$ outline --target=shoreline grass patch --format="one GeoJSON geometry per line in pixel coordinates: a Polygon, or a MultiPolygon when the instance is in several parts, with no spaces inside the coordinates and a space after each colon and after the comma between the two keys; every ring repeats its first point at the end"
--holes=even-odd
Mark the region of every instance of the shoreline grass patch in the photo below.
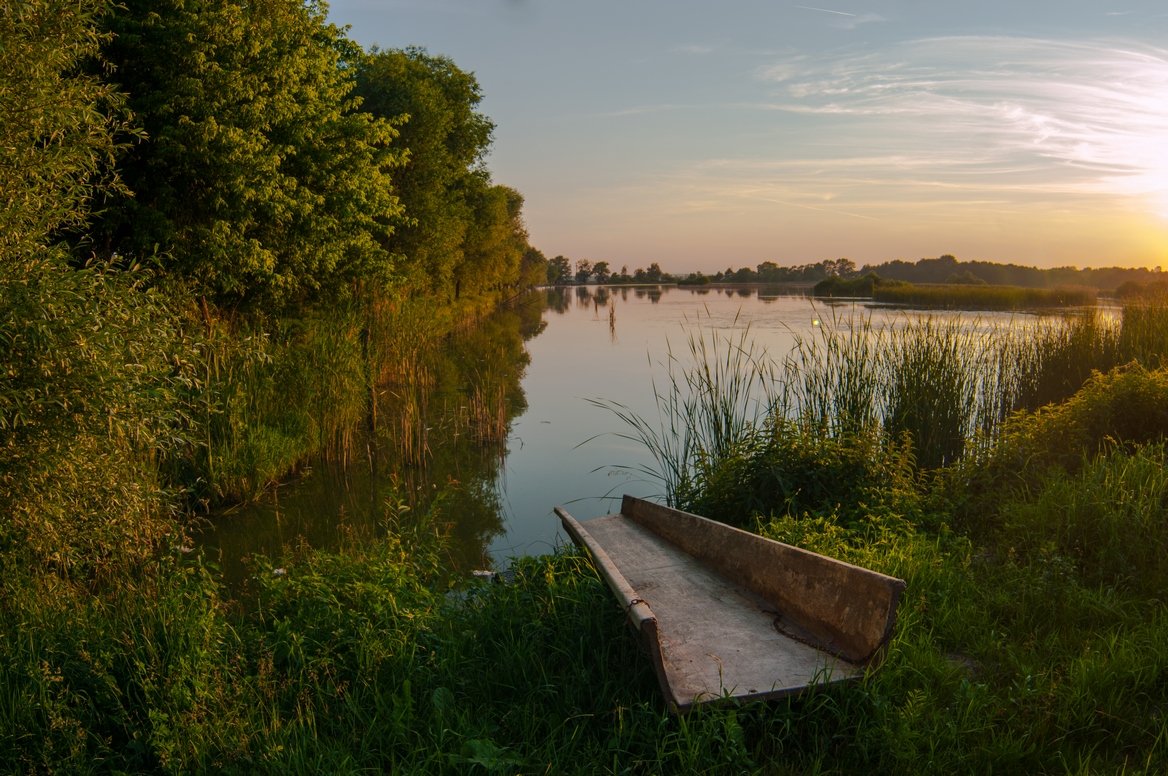
{"type": "Polygon", "coordinates": [[[893,305],[931,309],[1017,311],[1076,308],[1094,306],[1097,301],[1096,290],[1082,287],[1068,287],[1049,289],[994,285],[950,284],[931,285],[906,283],[875,284],[871,296],[874,301],[893,305]]]}

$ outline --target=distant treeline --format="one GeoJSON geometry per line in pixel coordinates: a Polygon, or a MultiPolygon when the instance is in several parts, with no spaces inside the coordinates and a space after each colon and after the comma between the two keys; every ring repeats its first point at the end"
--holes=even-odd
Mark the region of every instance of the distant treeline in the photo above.
{"type": "Polygon", "coordinates": [[[1168,287],[1168,277],[1158,268],[1125,268],[1121,267],[1091,268],[1060,267],[1048,269],[983,261],[961,261],[950,254],[935,258],[924,258],[914,262],[898,260],[858,267],[849,259],[827,260],[816,263],[781,268],[773,262],[764,262],[754,269],[744,268],[711,276],[713,282],[809,283],[814,284],[832,278],[854,281],[873,274],[886,281],[903,281],[916,284],[983,285],[1010,286],[1032,289],[1063,289],[1075,287],[1092,289],[1107,294],[1137,293],[1143,287],[1168,287]]]}
{"type": "Polygon", "coordinates": [[[924,258],[913,262],[901,260],[858,266],[848,258],[832,259],[798,265],[782,266],[772,261],[765,261],[753,267],[730,268],[711,274],[695,272],[684,275],[670,275],[654,263],[649,271],[639,269],[630,275],[626,266],[621,273],[611,272],[608,262],[577,261],[574,273],[572,261],[559,255],[548,263],[548,283],[675,282],[686,284],[726,283],[798,284],[809,286],[832,279],[856,281],[873,274],[882,280],[926,284],[1013,286],[1028,289],[1064,289],[1078,287],[1123,297],[1168,290],[1168,277],[1158,268],[1090,268],[1060,267],[1048,269],[983,261],[962,261],[949,254],[936,258],[924,258]]]}
{"type": "Polygon", "coordinates": [[[549,285],[600,283],[616,284],[627,283],[656,283],[673,280],[671,276],[664,272],[658,263],[654,262],[647,269],[639,267],[630,273],[628,266],[624,265],[619,270],[613,269],[608,261],[599,261],[579,260],[574,263],[564,255],[558,255],[546,262],[546,280],[549,285]]]}
{"type": "Polygon", "coordinates": [[[1009,264],[999,264],[986,261],[960,261],[950,254],[931,259],[921,259],[915,262],[896,260],[879,264],[863,266],[857,274],[863,275],[873,271],[882,278],[919,283],[982,284],[1054,289],[1077,286],[1089,288],[1108,293],[1115,292],[1126,284],[1142,285],[1156,282],[1165,283],[1168,279],[1159,268],[1125,268],[1119,267],[1091,268],[1059,267],[1047,269],[1009,264]]]}
{"type": "Polygon", "coordinates": [[[977,285],[1007,285],[1030,289],[1066,289],[1079,286],[1119,297],[1137,295],[1159,288],[1168,290],[1168,279],[1159,268],[1126,268],[1119,266],[1079,269],[1074,266],[1057,266],[1051,269],[981,261],[966,262],[947,254],[936,258],[923,258],[913,263],[901,260],[859,266],[848,258],[829,258],[819,262],[781,266],[775,262],[763,262],[753,268],[726,269],[715,273],[691,272],[686,275],[671,275],[654,262],[649,270],[639,269],[630,274],[626,265],[620,272],[611,271],[609,262],[577,261],[574,272],[571,260],[560,255],[548,261],[548,283],[552,285],[568,283],[647,283],[672,282],[690,285],[711,283],[790,283],[810,286],[828,279],[856,280],[873,274],[885,280],[902,280],[909,283],[977,285]]]}

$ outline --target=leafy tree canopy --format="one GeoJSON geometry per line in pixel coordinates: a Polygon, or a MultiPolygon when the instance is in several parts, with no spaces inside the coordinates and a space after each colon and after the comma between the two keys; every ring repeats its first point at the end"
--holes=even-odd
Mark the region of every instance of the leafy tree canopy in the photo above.
{"type": "Polygon", "coordinates": [[[357,72],[358,93],[363,100],[362,108],[381,119],[392,121],[400,133],[399,144],[407,150],[405,162],[391,174],[409,219],[390,240],[393,249],[407,257],[417,284],[448,293],[457,280],[458,267],[466,260],[463,249],[477,205],[465,195],[477,190],[471,178],[485,174],[481,163],[491,141],[493,124],[476,109],[481,100],[481,89],[473,74],[462,71],[447,57],[431,56],[418,47],[401,50],[375,50],[361,60],[357,72]]]}
{"type": "Polygon", "coordinates": [[[112,161],[117,150],[114,133],[126,131],[119,94],[95,75],[80,73],[80,65],[96,56],[101,40],[93,19],[107,4],[102,0],[22,0],[0,6],[0,257],[5,264],[38,252],[66,229],[82,229],[88,218],[88,205],[95,193],[113,184],[112,161]]]}
{"type": "Polygon", "coordinates": [[[521,216],[523,198],[517,191],[505,186],[490,184],[484,176],[471,176],[463,193],[473,210],[464,245],[465,258],[455,271],[455,295],[480,295],[515,288],[519,283],[521,266],[529,244],[521,216]]]}
{"type": "Polygon", "coordinates": [[[292,0],[125,0],[106,20],[113,38],[104,51],[147,136],[125,159],[120,170],[134,197],[112,202],[102,229],[105,250],[122,257],[142,257],[162,250],[164,265],[194,280],[203,291],[225,305],[280,306],[338,293],[354,278],[391,279],[398,265],[387,243],[403,209],[394,193],[389,171],[401,162],[401,154],[389,146],[396,133],[390,123],[356,110],[351,63],[361,55],[338,28],[326,22],[324,6],[292,0]]]}

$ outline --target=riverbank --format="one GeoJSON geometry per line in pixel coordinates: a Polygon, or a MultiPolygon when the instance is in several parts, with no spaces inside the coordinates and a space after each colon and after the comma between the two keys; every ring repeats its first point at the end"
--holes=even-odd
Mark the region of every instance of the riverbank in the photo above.
{"type": "MultiPolygon", "coordinates": [[[[432,521],[389,512],[386,540],[334,553],[307,553],[258,566],[259,604],[247,615],[229,617],[198,561],[172,556],[160,584],[129,598],[80,599],[56,589],[57,604],[24,609],[27,598],[7,599],[5,633],[23,616],[24,639],[5,641],[2,761],[13,769],[294,772],[392,771],[396,773],[817,772],[918,773],[987,771],[1097,773],[1158,771],[1167,765],[1168,627],[1163,595],[1162,526],[1131,519],[1168,493],[1163,442],[1123,450],[1106,443],[1089,466],[1047,470],[1028,488],[1017,486],[1006,448],[951,482],[895,495],[908,512],[875,514],[851,525],[831,510],[758,519],[757,531],[907,579],[898,624],[884,663],[862,681],[772,703],[702,708],[685,718],[671,717],[662,704],[651,667],[624,626],[622,613],[586,559],[572,550],[517,562],[511,584],[482,583],[448,597],[432,521]],[[955,531],[971,514],[983,522],[970,536],[955,531]],[[970,499],[996,507],[970,510],[970,499]]],[[[1066,414],[1018,424],[1017,436],[1057,453],[1066,414]]],[[[1168,375],[1139,375],[1131,387],[1168,400],[1168,375]]],[[[1116,385],[1100,383],[1079,401],[1083,413],[1116,385]]]]}
{"type": "MultiPolygon", "coordinates": [[[[1156,772],[1168,766],[1168,632],[1168,542],[1161,519],[1168,491],[1163,407],[1168,405],[1168,371],[1131,366],[1098,376],[1057,404],[1012,416],[997,433],[959,459],[924,468],[905,436],[794,425],[758,425],[712,459],[674,495],[693,508],[766,535],[903,578],[908,584],[885,661],[861,681],[771,703],[703,708],[684,718],[671,717],[619,609],[586,558],[571,549],[516,562],[510,584],[476,583],[450,577],[441,526],[456,517],[440,499],[422,512],[385,493],[381,537],[326,552],[296,548],[253,566],[254,597],[244,609],[228,603],[211,568],[177,544],[113,585],[5,567],[1,616],[0,763],[9,770],[204,772],[646,772],[924,773],[986,771],[1087,773],[1156,772]]],[[[930,328],[924,341],[942,342],[930,328]]]]}

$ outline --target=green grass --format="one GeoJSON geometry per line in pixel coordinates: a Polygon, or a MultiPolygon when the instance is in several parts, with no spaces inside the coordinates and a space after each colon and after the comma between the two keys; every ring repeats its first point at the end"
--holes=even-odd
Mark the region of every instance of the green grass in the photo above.
{"type": "Polygon", "coordinates": [[[637,473],[661,483],[668,503],[677,504],[679,497],[721,460],[731,455],[753,434],[755,427],[778,408],[783,400],[773,362],[753,344],[747,328],[736,336],[724,336],[699,329],[689,334],[686,352],[678,354],[670,346],[664,365],[666,379],[661,386],[654,379],[653,390],[659,417],[656,425],[621,403],[600,399],[589,399],[593,405],[609,410],[629,426],[630,431],[618,435],[644,445],[654,460],[653,464],[636,467],[637,473]]]}
{"type": "MultiPolygon", "coordinates": [[[[1028,541],[1025,549],[1006,539],[978,543],[946,529],[924,530],[893,509],[850,522],[833,513],[756,515],[756,531],[901,577],[908,583],[886,660],[859,683],[818,689],[802,697],[735,707],[710,707],[678,719],[665,710],[650,663],[623,622],[623,613],[586,558],[573,550],[518,562],[509,584],[479,583],[449,595],[430,521],[399,514],[385,540],[333,553],[304,552],[255,568],[257,605],[234,621],[218,606],[214,586],[188,562],[173,564],[141,595],[106,601],[47,590],[5,596],[0,662],[6,694],[0,704],[0,768],[24,769],[277,772],[514,773],[920,773],[953,772],[1152,773],[1168,766],[1168,620],[1162,586],[1107,583],[1079,557],[1059,551],[1068,531],[1066,492],[1090,493],[1101,480],[1145,486],[1159,448],[1112,453],[1099,465],[1113,474],[1088,469],[1049,476],[1033,496],[1015,492],[998,510],[1000,521],[1028,541]]],[[[1164,556],[1150,548],[1123,557],[1130,580],[1164,556]]],[[[1124,536],[1135,539],[1163,528],[1143,522],[1124,536]]],[[[1095,545],[1106,559],[1127,542],[1095,545]]]]}
{"type": "MultiPolygon", "coordinates": [[[[821,400],[819,414],[787,417],[781,385],[759,403],[751,389],[774,372],[746,340],[692,340],[657,393],[663,410],[686,414],[645,429],[646,443],[686,452],[675,496],[693,508],[781,540],[901,577],[908,583],[885,660],[862,680],[775,702],[701,708],[685,718],[668,714],[651,667],[589,559],[572,549],[517,562],[512,583],[451,584],[436,527],[453,518],[441,499],[425,516],[387,505],[383,537],[334,552],[299,551],[255,563],[247,607],[225,602],[210,569],[172,543],[111,577],[40,572],[10,540],[0,552],[0,772],[782,773],[1159,773],[1168,769],[1168,553],[1166,452],[1168,371],[1136,364],[1094,376],[1066,400],[1014,414],[960,458],[922,469],[913,435],[886,433],[886,389],[868,391],[867,380],[915,365],[973,363],[978,380],[1001,380],[1005,364],[1025,363],[991,341],[979,349],[931,324],[884,333],[832,333],[838,350],[792,356],[825,373],[787,390],[814,398],[834,376],[855,371],[859,400],[821,400]]],[[[953,377],[943,371],[935,378],[903,392],[934,390],[953,377]]],[[[1089,352],[1103,339],[1084,329],[1089,352]]]]}
{"type": "Polygon", "coordinates": [[[874,301],[896,305],[937,309],[1014,311],[1093,306],[1096,302],[1095,290],[1084,288],[1039,289],[1010,286],[951,284],[928,285],[904,283],[875,285],[871,295],[874,301]]]}

